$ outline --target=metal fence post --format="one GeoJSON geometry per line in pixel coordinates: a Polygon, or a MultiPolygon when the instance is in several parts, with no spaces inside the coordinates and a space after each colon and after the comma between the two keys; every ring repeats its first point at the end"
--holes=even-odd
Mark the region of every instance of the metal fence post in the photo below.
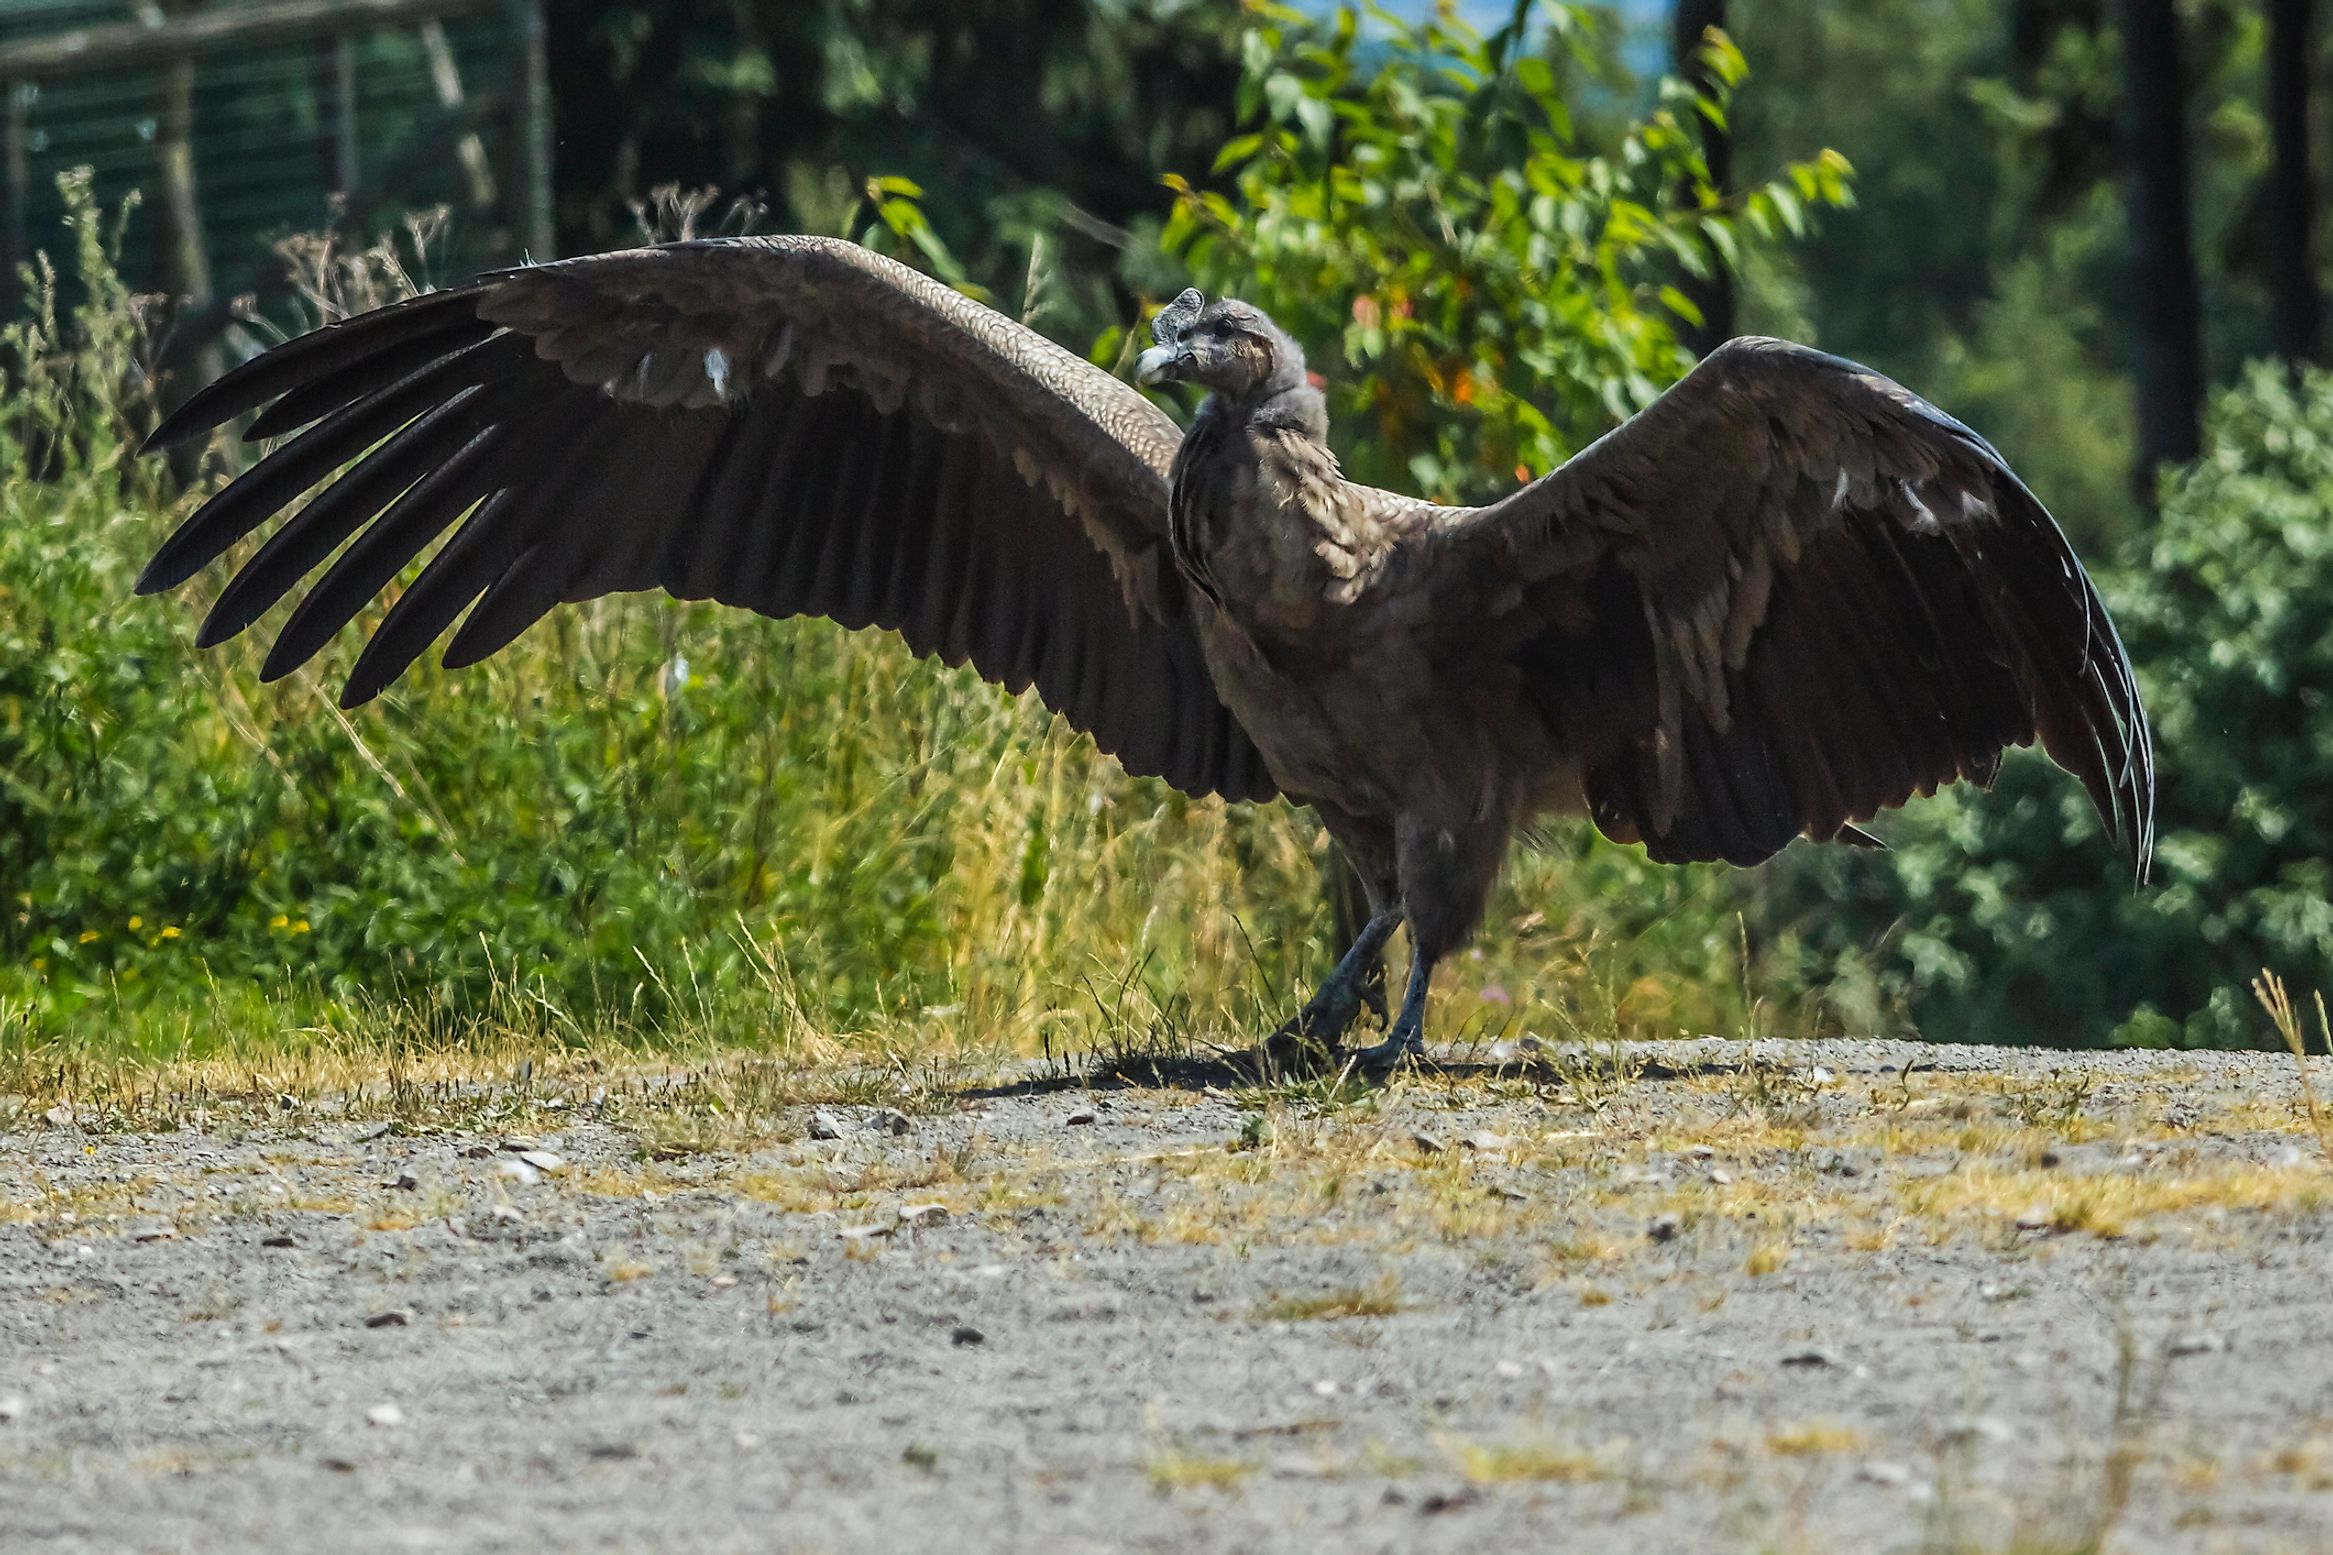
{"type": "Polygon", "coordinates": [[[27,244],[28,150],[30,108],[34,88],[28,83],[0,78],[0,91],[5,93],[5,145],[0,161],[4,162],[5,208],[0,214],[0,282],[13,300],[16,270],[29,256],[27,244]]]}
{"type": "Polygon", "coordinates": [[[512,123],[512,226],[527,257],[540,261],[557,257],[552,188],[552,132],[546,29],[542,0],[509,0],[512,39],[517,52],[510,96],[512,123]]]}

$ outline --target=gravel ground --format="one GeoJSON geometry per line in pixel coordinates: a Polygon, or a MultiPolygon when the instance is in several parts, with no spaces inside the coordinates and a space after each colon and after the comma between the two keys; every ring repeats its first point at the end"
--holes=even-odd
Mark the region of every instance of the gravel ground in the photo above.
{"type": "Polygon", "coordinates": [[[838,1101],[680,1129],[632,1092],[593,1087],[428,1114],[321,1098],[206,1103],[157,1133],[35,1097],[0,1118],[0,1551],[1436,1551],[1532,1549],[1821,1552],[2317,1551],[2333,1547],[2333,1187],[2285,1057],[2051,1053],[1859,1043],[1681,1044],[1467,1064],[1378,1091],[1001,1081],[903,1095],[904,1113],[838,1101]]]}

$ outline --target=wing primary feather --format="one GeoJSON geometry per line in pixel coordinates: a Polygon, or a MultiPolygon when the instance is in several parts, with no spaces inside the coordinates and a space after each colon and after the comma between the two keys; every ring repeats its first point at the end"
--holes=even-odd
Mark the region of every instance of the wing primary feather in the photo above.
{"type": "Polygon", "coordinates": [[[832,387],[829,396],[849,402],[850,433],[847,449],[840,451],[831,491],[822,510],[819,543],[808,579],[806,601],[810,609],[832,617],[848,628],[859,629],[869,624],[865,618],[848,615],[855,578],[877,538],[871,530],[871,512],[881,487],[888,440],[887,422],[851,390],[832,387]]]}
{"type": "Polygon", "coordinates": [[[568,580],[569,600],[655,587],[670,534],[697,517],[684,505],[702,469],[730,423],[721,409],[624,415],[615,422],[596,462],[596,473],[586,501],[578,504],[563,541],[584,557],[584,568],[568,580]]]}
{"type": "Polygon", "coordinates": [[[559,550],[549,540],[539,540],[525,548],[484,592],[448,645],[440,662],[448,671],[469,667],[498,652],[558,604],[582,562],[576,553],[559,550]]]}
{"type": "MultiPolygon", "coordinates": [[[[1074,619],[1070,630],[1056,629],[1060,637],[1076,645],[1071,667],[1075,677],[1075,692],[1064,704],[1073,723],[1085,728],[1099,727],[1112,690],[1111,673],[1113,667],[1105,636],[1091,630],[1074,595],[1052,607],[1057,611],[1068,610],[1074,619]]],[[[1107,589],[1111,585],[1105,569],[1095,569],[1103,574],[1087,586],[1107,589]]]]}
{"type": "Polygon", "coordinates": [[[483,288],[474,286],[452,291],[425,294],[351,319],[336,322],[276,347],[236,367],[193,396],[160,423],[141,448],[147,452],[176,445],[207,432],[297,386],[329,374],[350,362],[434,332],[462,330],[483,288]]]}
{"type": "Polygon", "coordinates": [[[931,653],[938,622],[921,608],[927,577],[932,564],[935,535],[944,518],[940,510],[943,438],[919,420],[908,420],[907,470],[900,499],[903,510],[920,516],[911,542],[893,545],[875,606],[881,620],[899,632],[914,652],[931,653]]]}
{"type": "Polygon", "coordinates": [[[950,665],[962,665],[971,654],[973,605],[979,560],[973,537],[979,497],[979,462],[977,450],[960,437],[945,435],[935,484],[934,521],[925,573],[925,592],[918,616],[929,624],[934,638],[929,650],[950,665]]]}
{"type": "Polygon", "coordinates": [[[733,476],[742,479],[749,462],[764,451],[769,422],[746,411],[730,412],[682,510],[696,517],[695,523],[672,526],[657,568],[663,589],[681,601],[714,598],[720,594],[737,551],[742,513],[751,509],[736,499],[733,476]]]}
{"type": "Polygon", "coordinates": [[[870,435],[864,443],[856,485],[840,494],[835,531],[846,543],[831,547],[822,567],[821,606],[846,628],[859,629],[876,623],[876,599],[883,570],[902,545],[900,493],[906,473],[906,460],[898,456],[904,418],[875,412],[870,435]]]}
{"type": "Polygon", "coordinates": [[[254,419],[243,435],[246,442],[259,441],[291,432],[329,415],[362,398],[397,384],[413,373],[482,342],[497,332],[493,325],[471,318],[364,355],[321,376],[288,389],[254,419]]]}
{"type": "Polygon", "coordinates": [[[408,487],[348,546],[295,609],[262,664],[261,679],[273,682],[311,658],[458,517],[498,484],[495,463],[518,432],[510,426],[490,424],[479,430],[453,457],[408,487]]]}
{"type": "Polygon", "coordinates": [[[2152,855],[2152,738],[2122,646],[2084,572],[2071,560],[2062,535],[2043,509],[2018,485],[1995,544],[1998,552],[1983,563],[1991,605],[2009,635],[2035,709],[2035,727],[2045,751],[2082,781],[2107,828],[2130,848],[2142,880],[2152,855]],[[2148,781],[2143,795],[2136,778],[2143,769],[2148,781]]]}
{"type": "Polygon", "coordinates": [[[779,533],[765,593],[756,606],[781,616],[813,610],[821,558],[832,543],[837,493],[847,475],[848,458],[854,447],[849,420],[855,402],[851,395],[839,394],[809,396],[804,402],[804,420],[815,423],[815,433],[792,447],[793,457],[787,475],[789,519],[779,533]]]}
{"type": "Polygon", "coordinates": [[[1736,783],[1731,752],[1696,708],[1683,719],[1683,732],[1686,781],[1691,798],[1680,806],[1679,821],[1696,814],[1707,831],[1710,851],[1736,864],[1758,862],[1766,855],[1758,847],[1759,833],[1752,807],[1743,805],[1736,783]]]}
{"type": "Polygon", "coordinates": [[[209,647],[245,630],[363,525],[476,434],[468,400],[481,391],[471,387],[430,413],[412,422],[337,481],[319,493],[272,534],[227,584],[197,632],[197,647],[209,647]]]}
{"type": "Polygon", "coordinates": [[[136,592],[148,595],[179,585],[346,462],[464,390],[485,382],[502,363],[491,360],[482,344],[423,368],[372,398],[347,406],[277,449],[203,505],[165,541],[136,583],[136,592]]]}
{"type": "Polygon", "coordinates": [[[806,448],[819,442],[821,409],[788,397],[781,415],[774,387],[755,400],[753,414],[769,417],[763,452],[754,463],[741,458],[733,463],[734,478],[718,487],[715,502],[736,503],[735,549],[726,559],[728,575],[713,597],[778,617],[790,613],[780,607],[783,559],[805,517],[793,479],[806,448]]]}
{"type": "Polygon", "coordinates": [[[349,710],[370,701],[399,678],[412,663],[514,560],[508,528],[500,522],[513,494],[507,487],[479,504],[462,526],[390,607],[359,655],[341,694],[340,705],[349,710]]]}
{"type": "Polygon", "coordinates": [[[1940,765],[1937,708],[1926,686],[1903,672],[1901,647],[1888,630],[1886,606],[1869,592],[1870,574],[1849,548],[1853,543],[1840,535],[1827,544],[1809,547],[1808,561],[1819,561],[1829,600],[1826,622],[1833,645],[1832,662],[1840,678],[1853,687],[1850,725],[1837,731],[1842,740],[1860,742],[1876,781],[1870,791],[1859,796],[1849,820],[1867,820],[1879,810],[1902,803],[1924,784],[1933,785],[1935,768],[1940,765]]]}
{"type": "Polygon", "coordinates": [[[492,469],[481,472],[496,488],[479,503],[455,534],[391,606],[363,649],[341,694],[344,709],[363,704],[395,681],[487,587],[503,574],[531,539],[531,527],[546,505],[538,498],[567,484],[554,471],[566,468],[556,456],[572,433],[565,417],[554,414],[537,417],[494,451],[492,469]]]}
{"type": "Polygon", "coordinates": [[[1777,733],[1798,801],[1801,830],[1826,840],[1846,821],[1850,805],[1822,741],[1822,730],[1840,726],[1826,676],[1793,671],[1813,658],[1801,639],[1793,611],[1770,615],[1765,641],[1758,645],[1742,679],[1766,726],[1777,733]]]}

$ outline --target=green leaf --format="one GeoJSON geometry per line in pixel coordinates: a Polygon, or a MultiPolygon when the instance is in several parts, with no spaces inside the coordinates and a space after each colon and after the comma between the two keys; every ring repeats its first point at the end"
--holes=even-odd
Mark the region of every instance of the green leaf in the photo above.
{"type": "Polygon", "coordinates": [[[1251,160],[1264,145],[1264,138],[1259,132],[1236,136],[1227,141],[1217,153],[1210,171],[1219,174],[1233,166],[1251,160]]]}

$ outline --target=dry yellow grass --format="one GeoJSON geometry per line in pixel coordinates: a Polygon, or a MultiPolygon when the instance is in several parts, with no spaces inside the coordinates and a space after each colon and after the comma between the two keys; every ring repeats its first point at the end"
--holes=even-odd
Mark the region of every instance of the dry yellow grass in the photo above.
{"type": "Polygon", "coordinates": [[[1805,1457],[1860,1451],[1867,1445],[1866,1438],[1858,1430],[1831,1422],[1812,1422],[1803,1424],[1778,1426],[1769,1430],[1763,1440],[1767,1452],[1780,1456],[1805,1457]]]}
{"type": "Polygon", "coordinates": [[[1256,1464],[1242,1460],[1213,1457],[1169,1450],[1152,1454],[1145,1462],[1145,1471],[1153,1486],[1162,1492],[1193,1489],[1233,1490],[1256,1471],[1256,1464]]]}
{"type": "Polygon", "coordinates": [[[2298,1488],[2314,1492],[2333,1491],[2333,1424],[2317,1421],[2300,1440],[2270,1453],[2258,1467],[2258,1472],[2290,1478],[2298,1488]]]}
{"type": "Polygon", "coordinates": [[[1567,1484],[1591,1483],[1611,1478],[1617,1472],[1618,1447],[1591,1450],[1574,1442],[1541,1437],[1514,1443],[1483,1443],[1456,1437],[1444,1437],[1442,1444],[1466,1479],[1477,1484],[1532,1482],[1567,1484]]]}
{"type": "Polygon", "coordinates": [[[1941,1176],[1900,1184],[1896,1195],[1907,1214],[1954,1229],[1976,1224],[2109,1238],[2124,1236],[2153,1219],[2195,1217],[2208,1211],[2304,1214],[2333,1203],[2333,1179],[2322,1165],[2263,1166],[2240,1162],[2216,1162],[2190,1169],[2081,1172],[2005,1167],[1972,1161],[1941,1176]]]}
{"type": "Polygon", "coordinates": [[[1276,1322],[1322,1321],[1359,1317],[1393,1316],[1401,1307],[1399,1279],[1390,1272],[1368,1286],[1308,1295],[1284,1295],[1267,1302],[1256,1314],[1258,1320],[1276,1322]]]}
{"type": "MultiPolygon", "coordinates": [[[[2282,1041],[2292,1054],[2308,1120],[2324,1157],[2333,1164],[2333,1127],[2319,1103],[2311,1076],[2305,1030],[2281,978],[2264,969],[2252,986],[2256,998],[2266,1010],[2282,1041]]],[[[2319,990],[2314,999],[2321,1039],[2328,1055],[2333,1057],[2333,1017],[2329,1017],[2324,994],[2319,990]]]]}

